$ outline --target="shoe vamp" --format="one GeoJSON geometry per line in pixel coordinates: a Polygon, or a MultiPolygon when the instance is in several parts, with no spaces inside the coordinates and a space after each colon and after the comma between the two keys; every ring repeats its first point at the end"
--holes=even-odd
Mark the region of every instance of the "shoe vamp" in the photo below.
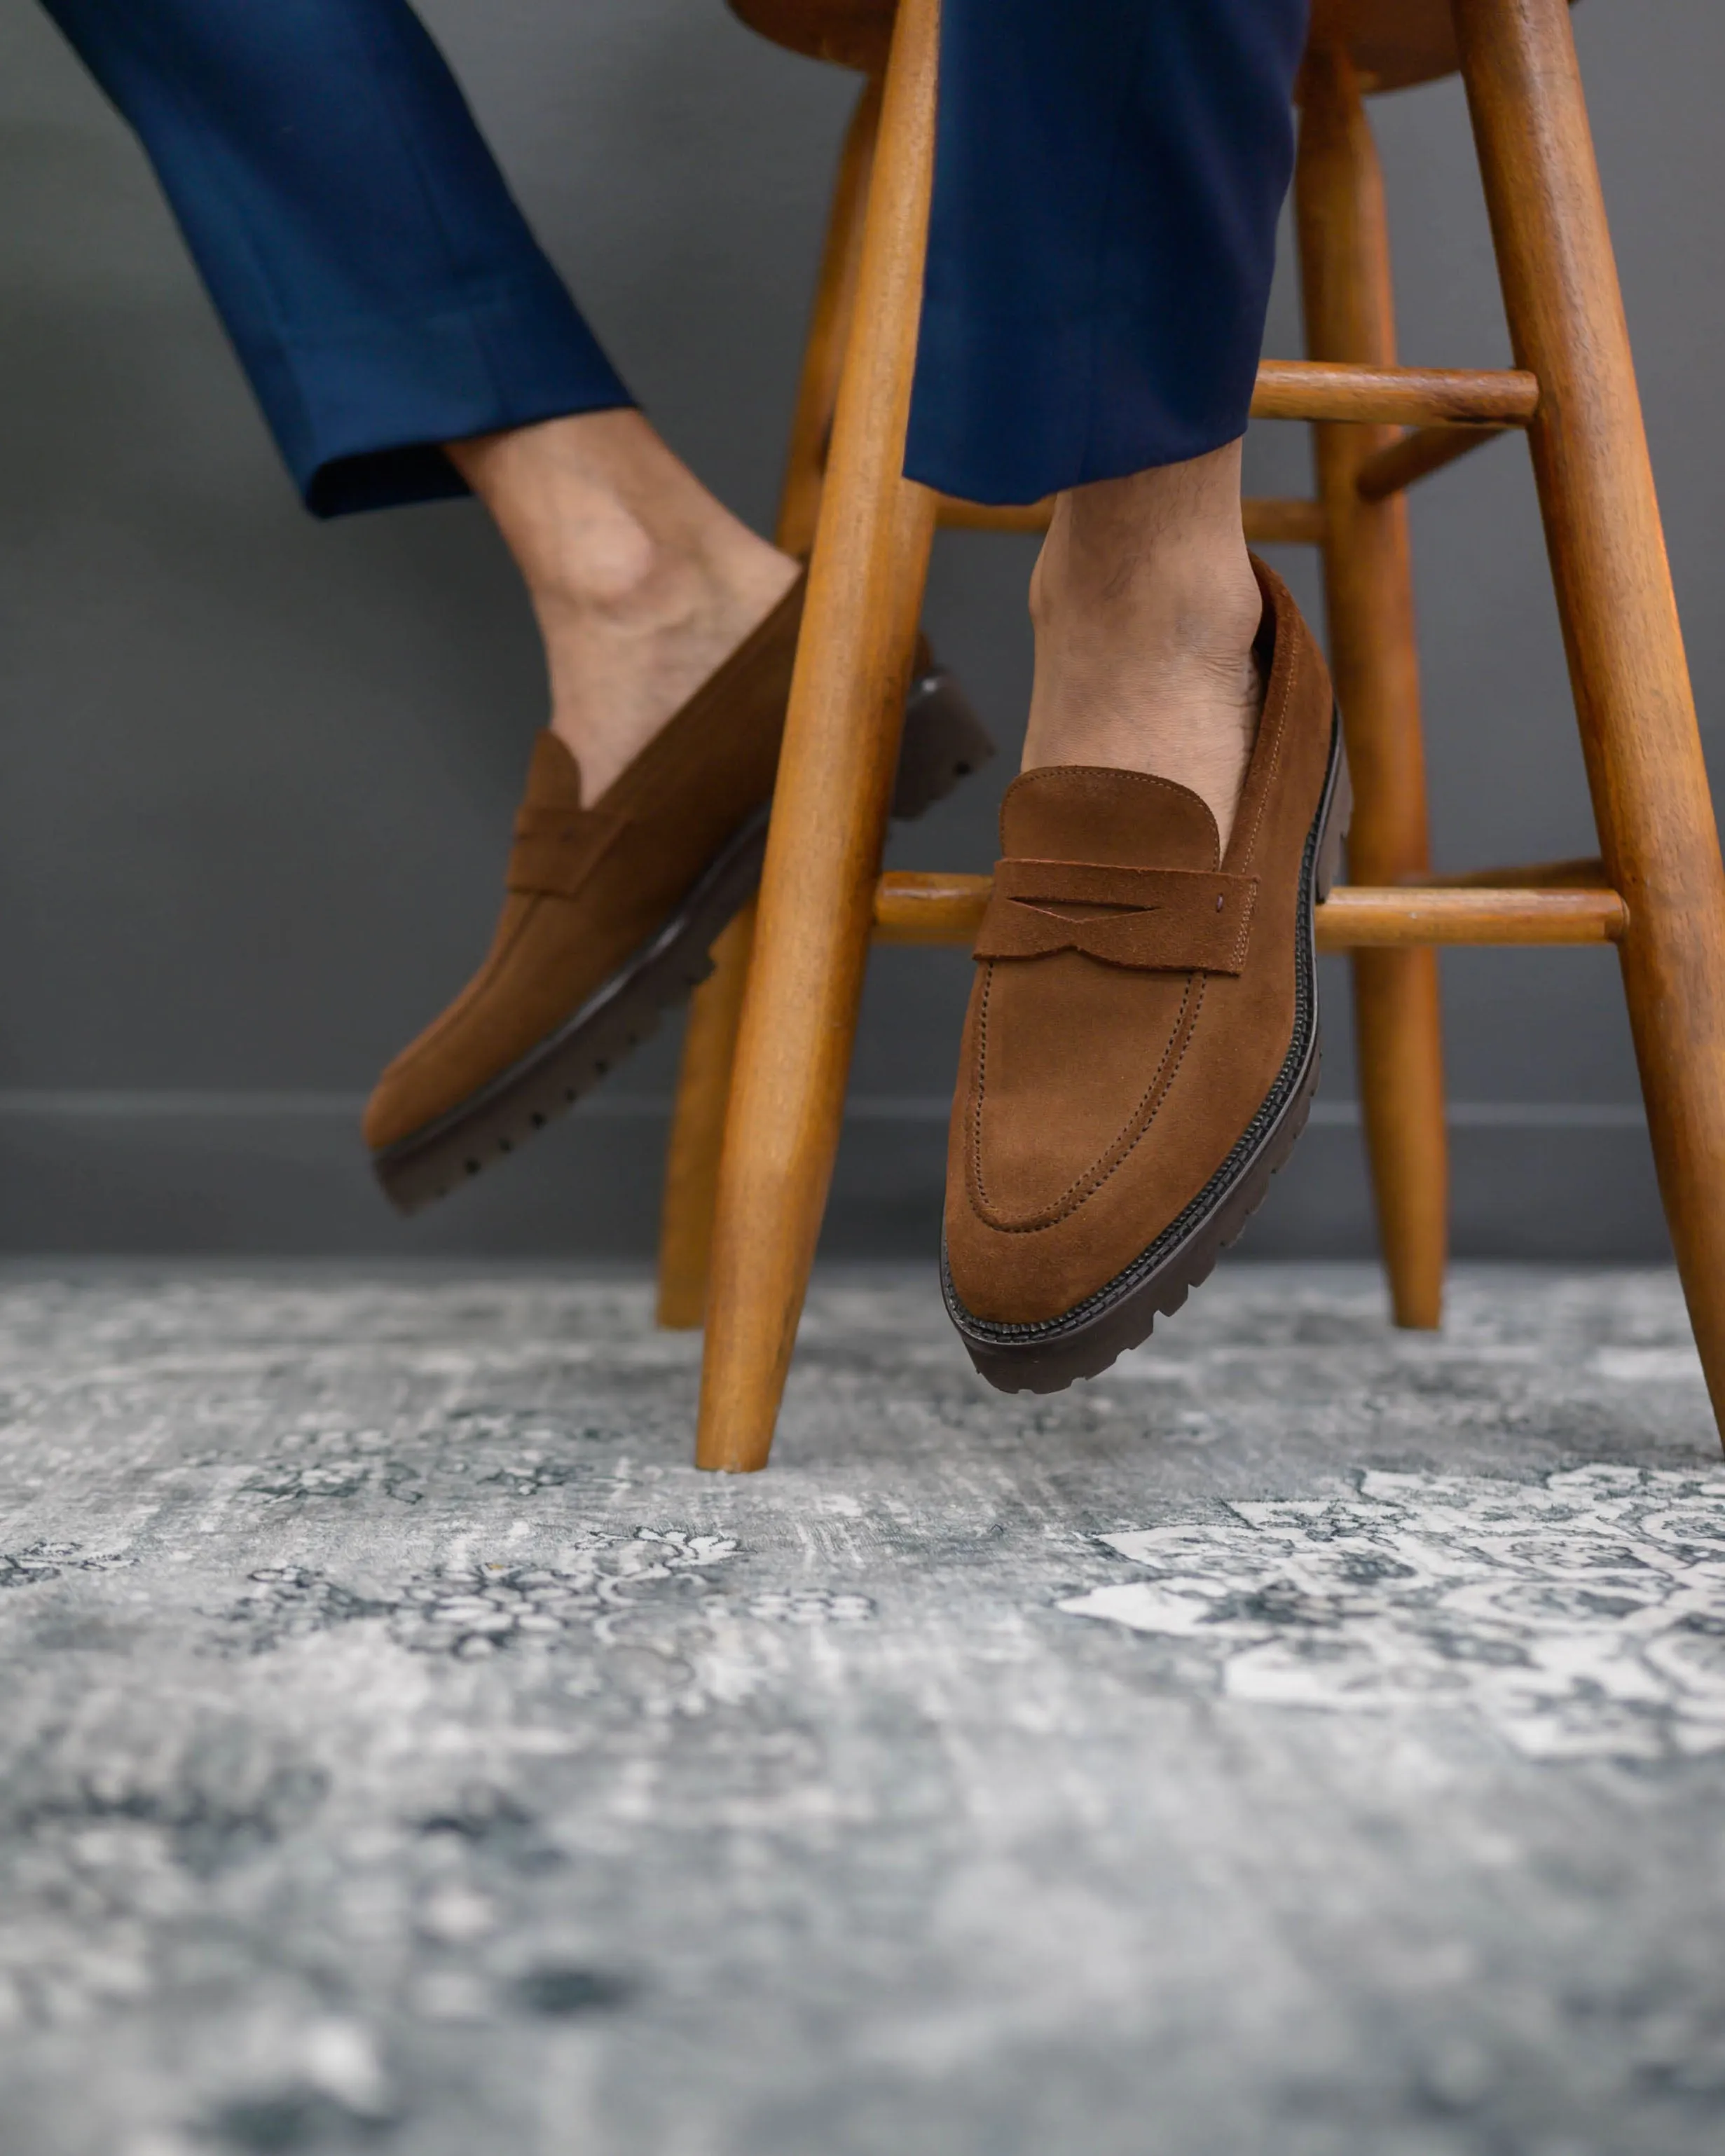
{"type": "Polygon", "coordinates": [[[652,923],[629,908],[608,916],[552,896],[512,894],[505,904],[486,961],[463,992],[434,1024],[403,1051],[386,1073],[373,1105],[374,1143],[387,1142],[448,1111],[523,1057],[567,1021],[651,932],[652,923]]]}
{"type": "Polygon", "coordinates": [[[1054,1217],[1080,1202],[1142,1131],[1175,1065],[1199,983],[1190,975],[1132,971],[1069,952],[1028,962],[996,961],[982,985],[978,1031],[974,1166],[983,1210],[1004,1225],[1054,1217]]]}
{"type": "Polygon", "coordinates": [[[450,1018],[458,1018],[492,1071],[504,1068],[566,1022],[672,919],[727,833],[716,816],[708,829],[664,834],[645,825],[627,829],[574,897],[549,893],[512,894],[502,914],[486,963],[450,1018]]]}
{"type": "Polygon", "coordinates": [[[492,1070],[504,1068],[569,1020],[663,921],[669,907],[613,906],[602,909],[547,894],[512,900],[466,1012],[466,1028],[492,1070]],[[523,905],[517,921],[508,918],[516,904],[523,905]]]}

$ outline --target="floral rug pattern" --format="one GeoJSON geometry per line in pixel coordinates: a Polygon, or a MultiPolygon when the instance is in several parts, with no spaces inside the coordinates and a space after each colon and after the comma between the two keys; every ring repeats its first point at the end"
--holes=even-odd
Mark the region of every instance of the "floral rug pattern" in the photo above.
{"type": "Polygon", "coordinates": [[[1228,1501],[1215,1520],[1105,1536],[1104,1543],[1150,1576],[1062,1600],[1061,1609],[1209,1648],[1227,1697],[1260,1704],[1357,1711],[1472,1707],[1527,1757],[1658,1758],[1725,1751],[1725,1470],[1705,1476],[1595,1465],[1521,1484],[1491,1478],[1366,1472],[1357,1500],[1228,1501]]]}
{"type": "Polygon", "coordinates": [[[1725,1472],[1674,1282],[1651,1274],[1458,1271],[1440,1336],[1395,1335],[1369,1270],[1230,1266],[1107,1377],[1051,1399],[993,1394],[969,1371],[923,1274],[863,1273],[823,1281],[807,1312],[773,1466],[754,1478],[701,1476],[689,1460],[700,1342],[655,1332],[647,1283],[572,1275],[13,1268],[0,1291],[0,2153],[28,2156],[1712,2156],[1725,2133],[1725,1472]]]}

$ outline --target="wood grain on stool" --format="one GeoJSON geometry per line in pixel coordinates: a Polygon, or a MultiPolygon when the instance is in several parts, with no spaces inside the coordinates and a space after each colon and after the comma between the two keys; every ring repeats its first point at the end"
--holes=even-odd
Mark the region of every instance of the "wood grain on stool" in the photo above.
{"type": "MultiPolygon", "coordinates": [[[[1399,367],[1390,361],[1339,362],[1315,359],[1263,362],[1260,367],[1250,410],[1254,418],[1352,422],[1375,425],[1525,425],[1530,423],[1538,403],[1538,378],[1524,369],[1463,370],[1399,367]]],[[[1345,58],[1332,55],[1330,60],[1345,68],[1345,58]]],[[[1357,83],[1348,94],[1358,98],[1357,83]]]]}
{"type": "MultiPolygon", "coordinates": [[[[1342,886],[1314,912],[1317,949],[1330,952],[1375,947],[1409,950],[1441,945],[1568,945],[1620,942],[1626,931],[1628,912],[1619,894],[1579,875],[1571,884],[1536,888],[1508,881],[1501,888],[1467,882],[1375,888],[1342,886]]],[[[988,875],[896,871],[880,879],[875,906],[875,940],[886,943],[929,947],[972,943],[988,905],[993,881],[988,875]]],[[[1554,864],[1580,872],[1587,864],[1554,864]]]]}
{"type": "MultiPolygon", "coordinates": [[[[1331,664],[1343,722],[1356,801],[1348,853],[1351,880],[1390,886],[1417,878],[1430,865],[1425,769],[1406,501],[1399,493],[1372,502],[1359,490],[1361,470],[1396,441],[1383,425],[1329,424],[1315,429],[1315,451],[1327,532],[1324,557],[1331,664]]],[[[1430,950],[1371,949],[1354,959],[1353,983],[1362,1115],[1394,1315],[1401,1326],[1432,1328],[1440,1322],[1448,1236],[1448,1175],[1440,998],[1435,960],[1430,950]]],[[[1396,353],[1387,225],[1380,172],[1353,64],[1344,49],[1317,47],[1308,56],[1303,81],[1296,194],[1307,347],[1317,358],[1394,365],[1396,353]]]]}
{"type": "Polygon", "coordinates": [[[1629,908],[1629,927],[1619,950],[1661,1194],[1715,1413],[1725,1422],[1725,880],[1617,276],[1568,15],[1563,0],[1455,0],[1456,30],[1516,359],[1539,377],[1540,406],[1529,437],[1605,872],[1629,908]]]}
{"type": "MultiPolygon", "coordinates": [[[[714,973],[692,997],[684,1040],[676,1101],[666,1159],[658,1265],[657,1322],[669,1329],[693,1329],[705,1322],[720,1158],[753,932],[755,907],[749,906],[713,947],[714,973]]],[[[814,308],[803,355],[775,539],[782,552],[806,559],[814,544],[828,444],[860,268],[863,226],[880,114],[880,84],[874,80],[864,90],[846,134],[830,208],[814,308]]]]}
{"type": "MultiPolygon", "coordinates": [[[[1457,64],[1457,49],[1449,0],[1313,0],[1313,39],[1343,46],[1350,52],[1364,89],[1373,92],[1407,87],[1454,72],[1457,64]]],[[[734,13],[762,34],[795,51],[875,73],[883,68],[891,31],[896,0],[729,0],[734,13]]]]}
{"type": "Polygon", "coordinates": [[[1494,424],[1468,427],[1430,427],[1414,429],[1363,459],[1356,476],[1357,490],[1365,501],[1382,501],[1502,435],[1507,429],[1494,424]]]}
{"type": "Polygon", "coordinates": [[[902,477],[932,175],[939,0],[906,0],[898,14],[886,83],[855,311],[839,396],[770,831],[721,1168],[696,1457],[706,1466],[747,1471],[767,1461],[836,1152],[907,682],[934,525],[935,495],[902,477]]]}
{"type": "MultiPolygon", "coordinates": [[[[1246,538],[1250,544],[1322,544],[1326,527],[1322,504],[1309,500],[1247,497],[1241,505],[1246,538]]],[[[937,521],[941,528],[1029,533],[1045,532],[1054,509],[1052,497],[1029,505],[998,506],[976,503],[943,495],[937,499],[937,521]]]]}

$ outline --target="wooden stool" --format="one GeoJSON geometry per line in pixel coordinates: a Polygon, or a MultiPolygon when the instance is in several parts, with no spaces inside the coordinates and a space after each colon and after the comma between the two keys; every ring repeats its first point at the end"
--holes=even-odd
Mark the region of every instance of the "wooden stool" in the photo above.
{"type": "MultiPolygon", "coordinates": [[[[1296,193],[1309,357],[1260,367],[1253,415],[1315,425],[1318,498],[1246,503],[1248,536],[1322,548],[1331,652],[1357,795],[1347,884],[1317,911],[1319,948],[1353,952],[1363,1106],[1383,1246],[1399,1323],[1438,1323],[1446,1253],[1445,1138],[1435,945],[1617,943],[1666,1213],[1716,1414],[1725,1424],[1725,881],[1566,0],[1317,0],[1301,93],[1296,193]],[[1404,489],[1506,429],[1524,430],[1532,450],[1603,859],[1433,879],[1430,875],[1404,489]],[[1460,67],[1465,78],[1517,367],[1487,372],[1397,365],[1384,195],[1363,95],[1425,80],[1460,67]]],[[[869,942],[968,942],[988,899],[987,877],[879,874],[901,708],[934,527],[1040,529],[1048,510],[988,510],[940,497],[901,477],[927,234],[937,80],[938,0],[731,0],[739,16],[781,44],[863,69],[868,76],[840,166],[791,446],[779,543],[814,556],[757,914],[728,931],[691,1019],[667,1186],[660,1277],[661,1322],[707,1326],[697,1463],[748,1471],[766,1465],[834,1163],[869,942]]]]}

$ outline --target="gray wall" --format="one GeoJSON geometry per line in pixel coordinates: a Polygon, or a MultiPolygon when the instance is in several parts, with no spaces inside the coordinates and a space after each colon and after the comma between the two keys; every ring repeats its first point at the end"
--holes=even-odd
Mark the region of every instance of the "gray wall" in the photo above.
{"type": "MultiPolygon", "coordinates": [[[[316,527],[300,513],[137,151],[31,0],[0,0],[0,637],[7,721],[0,743],[0,1248],[639,1253],[650,1245],[674,1039],[662,1039],[578,1118],[424,1221],[401,1226],[373,1196],[354,1127],[358,1102],[379,1065],[463,980],[486,938],[513,803],[543,696],[535,642],[507,562],[477,510],[464,503],[316,527]]],[[[850,84],[757,42],[707,0],[432,0],[426,6],[538,228],[668,437],[742,513],[768,524],[828,175],[850,84]]],[[[1577,18],[1704,721],[1717,747],[1722,633],[1714,593],[1725,442],[1710,359],[1725,343],[1725,160],[1717,121],[1725,21],[1711,0],[1589,0],[1577,18]]],[[[1461,1248],[1476,1252],[1655,1255],[1664,1247],[1612,960],[1602,953],[1461,953],[1445,961],[1461,1248]]],[[[1457,866],[1593,849],[1525,454],[1507,443],[1428,485],[1414,510],[1438,857],[1457,866]]],[[[926,1251],[939,1205],[943,1103],[968,967],[957,954],[883,953],[870,988],[828,1246],[853,1251],[926,1251]]],[[[1397,229],[1404,349],[1435,363],[1497,363],[1507,352],[1461,97],[1450,83],[1378,107],[1397,229]]],[[[928,623],[1011,751],[1027,691],[1026,542],[951,536],[937,551],[928,623]]],[[[1330,969],[1330,1067],[1318,1122],[1251,1239],[1260,1252],[1368,1248],[1342,969],[1330,969]]],[[[987,866],[1006,755],[988,780],[894,845],[900,865],[987,866]]],[[[1296,430],[1258,429],[1250,449],[1255,490],[1304,487],[1307,451],[1296,430]]],[[[1275,303],[1270,350],[1298,351],[1298,314],[1286,277],[1275,303]]]]}

